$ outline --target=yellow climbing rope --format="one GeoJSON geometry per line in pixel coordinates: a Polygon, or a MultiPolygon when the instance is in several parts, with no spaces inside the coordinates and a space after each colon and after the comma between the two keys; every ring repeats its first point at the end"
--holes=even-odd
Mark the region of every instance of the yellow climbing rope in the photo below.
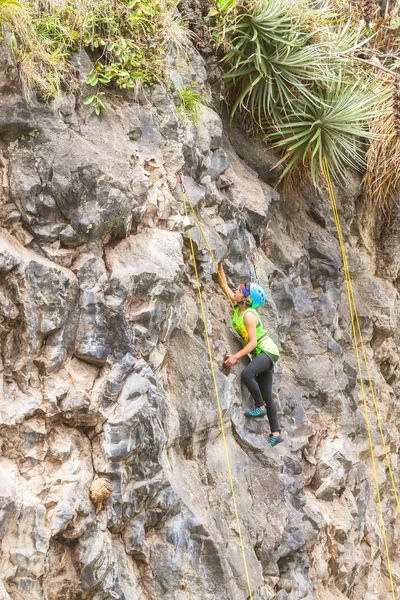
{"type": "Polygon", "coordinates": [[[379,509],[380,513],[382,530],[392,594],[393,600],[395,600],[395,592],[385,525],[378,479],[373,448],[373,443],[371,429],[369,419],[367,402],[361,365],[359,344],[357,340],[357,330],[359,336],[360,344],[370,387],[383,444],[387,463],[398,508],[399,508],[399,501],[395,483],[386,446],[379,416],[379,412],[374,392],[367,359],[353,291],[352,283],[347,261],[347,257],[344,245],[338,211],[332,182],[327,161],[324,159],[323,164],[323,168],[326,181],[340,245],[346,285],[354,343],[360,380],[361,391],[363,399],[364,409],[374,476],[379,509]]]}
{"type": "Polygon", "coordinates": [[[331,179],[328,168],[326,163],[324,163],[324,170],[331,202],[336,224],[339,226],[338,231],[339,241],[342,251],[342,255],[346,279],[349,283],[348,285],[352,304],[354,309],[354,313],[364,362],[375,410],[375,412],[383,446],[387,465],[398,510],[400,511],[400,502],[388,453],[381,422],[378,405],[375,394],[364,344],[358,314],[356,307],[352,284],[348,266],[346,254],[344,248],[337,208],[331,179]]]}
{"type": "MultiPolygon", "coordinates": [[[[242,554],[245,573],[249,595],[249,600],[253,600],[251,585],[248,570],[243,539],[242,535],[238,510],[228,449],[222,410],[215,373],[211,346],[208,331],[208,326],[202,296],[193,242],[190,230],[189,228],[189,240],[196,281],[204,328],[210,366],[216,397],[219,417],[225,453],[233,505],[242,554]]],[[[196,216],[188,195],[185,189],[182,179],[180,179],[185,216],[188,217],[187,202],[189,203],[193,212],[197,224],[205,240],[211,256],[218,272],[219,270],[200,224],[196,216]]]]}

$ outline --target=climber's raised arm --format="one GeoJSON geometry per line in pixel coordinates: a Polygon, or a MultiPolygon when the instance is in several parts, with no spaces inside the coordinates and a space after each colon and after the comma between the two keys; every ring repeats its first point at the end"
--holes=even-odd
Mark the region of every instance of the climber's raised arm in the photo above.
{"type": "Polygon", "coordinates": [[[221,261],[219,264],[218,262],[218,282],[220,286],[229,299],[230,298],[232,301],[235,295],[232,289],[229,287],[226,276],[224,272],[223,265],[221,261]]]}

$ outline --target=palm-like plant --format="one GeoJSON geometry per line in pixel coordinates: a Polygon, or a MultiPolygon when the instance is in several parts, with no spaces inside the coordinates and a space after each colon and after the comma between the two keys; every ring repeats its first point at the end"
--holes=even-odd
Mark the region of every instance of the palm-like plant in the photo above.
{"type": "Polygon", "coordinates": [[[291,16],[287,9],[287,4],[285,0],[262,0],[251,5],[243,5],[231,26],[226,31],[227,35],[234,32],[234,36],[242,34],[246,37],[257,35],[265,41],[281,43],[290,43],[290,39],[294,37],[293,21],[291,16]]]}
{"type": "Polygon", "coordinates": [[[286,166],[283,175],[296,167],[305,165],[309,168],[313,182],[317,185],[323,166],[324,158],[328,163],[337,180],[342,178],[347,167],[359,170],[365,169],[364,149],[365,141],[375,136],[368,128],[368,122],[381,114],[382,90],[376,86],[372,80],[364,78],[352,83],[347,82],[340,71],[333,86],[319,88],[312,102],[305,96],[295,106],[295,110],[283,117],[278,129],[265,137],[266,141],[274,142],[275,146],[285,152],[281,162],[286,161],[286,166]]]}
{"type": "Polygon", "coordinates": [[[281,162],[287,162],[282,177],[296,167],[306,165],[310,170],[313,182],[317,185],[325,158],[337,179],[342,178],[347,167],[359,170],[365,168],[364,147],[365,140],[375,136],[369,131],[368,122],[382,112],[379,106],[382,101],[382,90],[365,78],[349,84],[340,72],[337,80],[331,87],[319,87],[312,102],[304,96],[295,106],[295,110],[283,117],[278,129],[265,137],[266,141],[274,142],[275,146],[285,152],[281,162]]]}
{"type": "Polygon", "coordinates": [[[266,0],[249,4],[247,0],[242,0],[227,18],[223,28],[226,53],[223,61],[227,66],[225,77],[229,83],[232,113],[242,109],[262,131],[265,140],[272,143],[283,152],[282,162],[286,163],[283,175],[301,165],[308,165],[313,180],[316,185],[327,161],[336,180],[343,176],[346,166],[360,170],[364,167],[365,140],[374,136],[369,132],[368,124],[379,112],[377,105],[382,103],[385,93],[370,79],[366,80],[361,73],[361,80],[355,81],[353,59],[362,44],[359,30],[346,18],[338,18],[331,11],[315,11],[308,0],[266,0]]]}
{"type": "Polygon", "coordinates": [[[233,115],[239,107],[249,110],[254,121],[261,125],[263,120],[278,119],[280,108],[290,106],[296,98],[296,91],[302,85],[304,94],[310,96],[309,87],[324,76],[321,67],[321,47],[307,45],[311,35],[298,30],[288,10],[286,0],[264,0],[249,7],[244,6],[234,18],[224,33],[228,51],[223,60],[228,66],[225,78],[235,90],[236,99],[233,103],[233,115]]]}
{"type": "MultiPolygon", "coordinates": [[[[234,85],[237,97],[233,105],[232,114],[240,107],[249,110],[254,121],[261,125],[263,121],[272,118],[278,121],[281,108],[285,110],[296,101],[298,89],[302,86],[302,93],[312,99],[311,84],[324,77],[320,60],[321,52],[316,52],[316,48],[304,46],[283,44],[268,49],[263,47],[259,42],[252,41],[241,51],[248,53],[249,59],[242,53],[237,53],[236,61],[224,77],[234,85]]],[[[233,50],[226,56],[232,56],[233,50]]]]}

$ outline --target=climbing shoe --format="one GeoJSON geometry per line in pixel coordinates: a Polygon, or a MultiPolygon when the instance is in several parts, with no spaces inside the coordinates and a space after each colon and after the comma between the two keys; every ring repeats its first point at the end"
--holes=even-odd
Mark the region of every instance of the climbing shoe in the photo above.
{"type": "Polygon", "coordinates": [[[271,433],[268,438],[268,443],[269,445],[274,446],[284,441],[284,439],[282,435],[277,435],[273,436],[271,433]]]}
{"type": "Polygon", "coordinates": [[[249,410],[245,412],[245,416],[253,418],[262,417],[266,415],[267,414],[265,409],[262,409],[258,407],[259,408],[255,408],[255,410],[249,410]]]}

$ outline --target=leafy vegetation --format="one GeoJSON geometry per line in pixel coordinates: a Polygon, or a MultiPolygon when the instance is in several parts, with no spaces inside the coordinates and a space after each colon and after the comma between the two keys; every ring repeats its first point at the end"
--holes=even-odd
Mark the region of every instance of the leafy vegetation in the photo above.
{"type": "Polygon", "coordinates": [[[181,103],[178,107],[178,112],[180,115],[182,120],[186,123],[190,121],[197,125],[199,119],[201,107],[202,96],[200,93],[193,90],[187,87],[183,87],[178,93],[181,103]]]}
{"type": "Polygon", "coordinates": [[[16,8],[14,7],[21,8],[21,4],[16,0],[0,0],[0,13],[10,8],[16,8]]]}
{"type": "Polygon", "coordinates": [[[287,10],[287,0],[263,1],[238,14],[230,26],[225,28],[225,37],[229,42],[229,50],[223,60],[229,66],[225,76],[226,80],[231,81],[238,93],[232,109],[233,115],[239,106],[250,110],[253,120],[260,124],[271,117],[278,120],[281,108],[294,101],[295,97],[293,90],[304,85],[304,93],[308,92],[307,84],[320,78],[322,74],[319,53],[315,52],[316,48],[307,45],[310,36],[296,29],[294,22],[287,10]]]}
{"type": "Polygon", "coordinates": [[[226,9],[226,0],[222,0],[216,13],[215,40],[224,53],[222,62],[225,67],[226,95],[233,115],[239,110],[254,130],[267,142],[273,142],[283,155],[282,162],[286,163],[283,176],[292,170],[305,167],[310,170],[313,182],[317,185],[322,173],[323,158],[326,158],[333,174],[339,181],[344,175],[348,166],[362,171],[365,167],[365,140],[375,136],[370,130],[369,124],[387,110],[387,90],[381,83],[382,77],[373,76],[368,60],[359,60],[359,55],[364,52],[372,33],[353,21],[347,3],[326,2],[318,9],[313,8],[313,3],[303,0],[261,0],[255,3],[242,0],[226,9]]]}
{"type": "Polygon", "coordinates": [[[361,140],[373,137],[368,127],[368,119],[373,115],[377,116],[380,112],[377,106],[377,96],[373,88],[372,81],[366,78],[351,84],[339,77],[331,87],[321,87],[312,99],[303,98],[298,109],[294,108],[284,116],[279,129],[266,136],[266,141],[275,141],[275,146],[284,150],[283,160],[287,162],[283,175],[302,163],[309,169],[313,182],[318,182],[319,176],[323,171],[323,162],[325,157],[333,173],[337,178],[344,174],[347,167],[362,171],[365,166],[364,156],[365,142],[361,140]],[[365,85],[365,93],[360,94],[361,85],[365,85]]]}
{"type": "Polygon", "coordinates": [[[91,105],[94,109],[95,113],[99,116],[102,110],[106,111],[106,107],[103,101],[103,98],[105,94],[104,92],[99,92],[96,94],[90,95],[86,97],[83,101],[83,104],[87,105],[91,105]]]}
{"type": "Polygon", "coordinates": [[[73,91],[77,85],[70,59],[75,52],[83,48],[88,52],[94,64],[93,72],[88,77],[87,84],[94,87],[94,92],[86,98],[85,103],[93,106],[98,114],[104,107],[104,89],[111,86],[121,89],[131,89],[139,84],[146,85],[163,79],[163,62],[166,51],[172,43],[181,49],[187,41],[187,26],[184,20],[175,14],[174,0],[68,0],[62,3],[49,3],[49,10],[44,13],[38,0],[30,0],[19,15],[14,16],[12,24],[14,32],[14,51],[18,61],[27,97],[32,89],[36,90],[44,101],[52,98],[62,89],[73,91]]]}

